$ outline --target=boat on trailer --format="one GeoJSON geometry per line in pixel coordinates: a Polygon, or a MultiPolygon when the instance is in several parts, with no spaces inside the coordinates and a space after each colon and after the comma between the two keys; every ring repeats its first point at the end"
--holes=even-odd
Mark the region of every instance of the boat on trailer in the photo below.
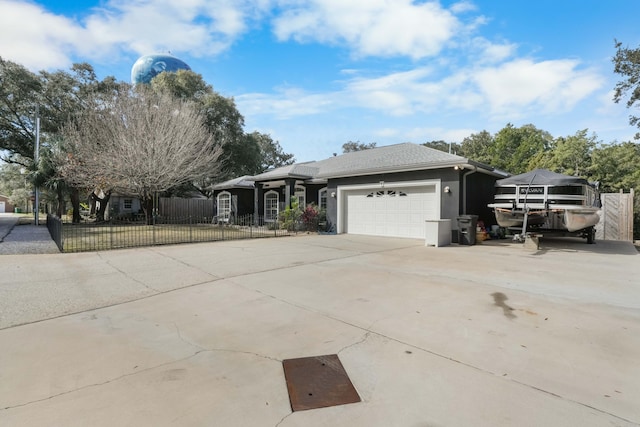
{"type": "Polygon", "coordinates": [[[528,232],[560,233],[566,235],[575,235],[586,238],[588,243],[593,243],[595,238],[595,226],[600,220],[601,203],[597,186],[582,178],[555,173],[544,169],[538,169],[533,171],[496,181],[494,202],[487,205],[495,211],[496,220],[499,226],[510,229],[520,229],[523,235],[528,232]]]}

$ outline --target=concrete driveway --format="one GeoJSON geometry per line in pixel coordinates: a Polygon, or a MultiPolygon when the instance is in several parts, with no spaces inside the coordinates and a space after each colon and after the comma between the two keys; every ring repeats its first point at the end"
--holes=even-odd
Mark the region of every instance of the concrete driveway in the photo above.
{"type": "Polygon", "coordinates": [[[549,240],[536,252],[506,241],[487,242],[474,246],[425,247],[422,241],[345,235],[333,236],[302,235],[297,237],[171,246],[83,254],[2,255],[0,263],[0,426],[568,426],[639,425],[640,413],[640,255],[629,242],[603,242],[588,246],[580,240],[549,240]],[[363,402],[292,413],[281,363],[285,359],[337,353],[363,402]]]}

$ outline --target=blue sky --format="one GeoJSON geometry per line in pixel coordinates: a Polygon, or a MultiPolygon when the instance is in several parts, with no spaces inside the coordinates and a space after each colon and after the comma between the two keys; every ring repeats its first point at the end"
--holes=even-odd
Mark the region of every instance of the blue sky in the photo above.
{"type": "Polygon", "coordinates": [[[319,160],[340,152],[345,141],[375,142],[385,145],[409,141],[419,143],[435,140],[460,143],[465,136],[485,130],[495,134],[509,122],[517,126],[530,123],[557,136],[567,136],[587,128],[606,143],[631,140],[635,131],[628,123],[629,110],[612,102],[612,91],[620,76],[613,75],[614,38],[633,48],[640,46],[640,3],[636,0],[552,0],[520,1],[497,0],[451,1],[372,0],[116,0],[94,1],[66,0],[36,1],[0,0],[0,56],[35,70],[67,69],[74,62],[92,63],[101,79],[109,75],[129,82],[132,63],[141,55],[169,51],[188,64],[221,94],[233,98],[245,119],[245,130],[268,133],[299,161],[319,160]]]}

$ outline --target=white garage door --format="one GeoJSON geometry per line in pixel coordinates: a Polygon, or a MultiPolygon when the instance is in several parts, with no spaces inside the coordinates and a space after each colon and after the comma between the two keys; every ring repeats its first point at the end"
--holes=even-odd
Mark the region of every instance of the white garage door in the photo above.
{"type": "Polygon", "coordinates": [[[439,202],[435,183],[431,185],[403,187],[356,189],[345,191],[343,209],[344,233],[398,237],[425,238],[425,219],[439,219],[439,202]]]}

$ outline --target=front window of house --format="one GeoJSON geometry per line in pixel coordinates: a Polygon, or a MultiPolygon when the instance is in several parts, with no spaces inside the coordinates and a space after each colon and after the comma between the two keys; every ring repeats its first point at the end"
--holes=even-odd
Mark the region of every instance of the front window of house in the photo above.
{"type": "Polygon", "coordinates": [[[277,192],[273,191],[269,191],[264,196],[265,200],[264,207],[265,211],[264,215],[265,221],[270,222],[277,221],[278,211],[279,196],[277,192]]]}
{"type": "Polygon", "coordinates": [[[306,192],[305,187],[300,186],[296,186],[295,189],[294,196],[295,200],[297,200],[299,208],[304,209],[306,206],[306,198],[305,194],[306,192]]]}
{"type": "Polygon", "coordinates": [[[124,199],[123,200],[123,208],[125,211],[129,211],[132,210],[133,201],[134,200],[130,198],[126,198],[124,199]]]}
{"type": "Polygon", "coordinates": [[[327,189],[326,187],[320,190],[319,191],[319,205],[320,209],[325,209],[326,211],[327,205],[327,189]]]}
{"type": "Polygon", "coordinates": [[[221,192],[217,197],[217,215],[220,220],[224,221],[228,221],[230,216],[231,208],[231,194],[228,192],[221,192]]]}

